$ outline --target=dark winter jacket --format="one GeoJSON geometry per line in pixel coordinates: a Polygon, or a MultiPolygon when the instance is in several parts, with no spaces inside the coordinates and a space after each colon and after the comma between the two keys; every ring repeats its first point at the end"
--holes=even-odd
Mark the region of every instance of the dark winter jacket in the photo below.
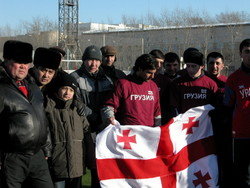
{"type": "Polygon", "coordinates": [[[52,152],[52,157],[51,166],[52,172],[53,177],[58,178],[73,178],[82,176],[85,172],[84,151],[84,132],[87,132],[89,124],[85,116],[80,116],[77,111],[75,102],[77,102],[76,100],[72,100],[64,101],[60,99],[55,95],[51,95],[53,96],[47,97],[47,103],[45,108],[46,112],[49,122],[50,128],[53,147],[52,152]]]}
{"type": "Polygon", "coordinates": [[[101,66],[105,74],[112,79],[113,82],[115,83],[118,79],[125,78],[126,74],[122,71],[118,69],[115,68],[115,66],[105,66],[102,64],[101,66]]]}
{"type": "Polygon", "coordinates": [[[33,155],[41,149],[43,149],[46,156],[50,156],[51,146],[48,124],[45,113],[43,103],[43,96],[40,90],[35,83],[34,79],[28,75],[24,80],[25,84],[29,94],[27,98],[18,88],[14,81],[6,72],[3,66],[1,64],[0,69],[0,135],[0,152],[4,153],[7,152],[13,152],[18,153],[29,154],[33,155]]]}
{"type": "Polygon", "coordinates": [[[102,122],[101,119],[101,115],[100,110],[106,98],[110,93],[113,89],[113,83],[111,79],[107,76],[105,74],[101,68],[100,68],[98,72],[94,74],[89,73],[85,68],[84,64],[81,68],[70,74],[74,77],[75,77],[79,85],[80,91],[79,95],[87,107],[92,110],[91,115],[87,116],[91,127],[92,132],[99,131],[100,131],[99,127],[102,122]]]}

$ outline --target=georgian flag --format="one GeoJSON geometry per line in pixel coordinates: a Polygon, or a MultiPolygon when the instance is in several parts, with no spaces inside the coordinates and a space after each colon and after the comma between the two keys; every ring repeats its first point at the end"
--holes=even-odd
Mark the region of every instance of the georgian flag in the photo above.
{"type": "Polygon", "coordinates": [[[173,118],[168,124],[158,127],[151,127],[139,125],[133,125],[119,126],[109,125],[107,128],[97,135],[96,146],[96,153],[98,173],[103,188],[145,188],[188,188],[195,187],[200,188],[217,187],[218,175],[217,158],[215,154],[212,125],[208,112],[214,108],[210,104],[204,106],[196,107],[189,110],[185,113],[173,118]]]}

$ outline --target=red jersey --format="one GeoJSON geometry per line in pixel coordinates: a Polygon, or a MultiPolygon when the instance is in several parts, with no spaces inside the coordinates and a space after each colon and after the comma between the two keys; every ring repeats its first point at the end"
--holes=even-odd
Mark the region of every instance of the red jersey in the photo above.
{"type": "Polygon", "coordinates": [[[227,79],[227,77],[223,75],[221,75],[217,77],[218,79],[219,80],[224,83],[226,83],[227,79]]]}
{"type": "Polygon", "coordinates": [[[223,105],[223,101],[225,86],[227,79],[227,77],[223,75],[219,75],[218,77],[215,75],[206,75],[216,82],[217,86],[218,86],[217,99],[216,106],[218,107],[222,107],[223,105]]]}
{"type": "Polygon", "coordinates": [[[225,91],[224,104],[228,106],[235,106],[233,120],[232,124],[233,128],[233,137],[238,138],[250,138],[250,117],[249,119],[250,111],[250,77],[249,73],[244,72],[242,69],[238,69],[228,77],[228,79],[226,83],[225,91]]]}
{"type": "Polygon", "coordinates": [[[212,76],[206,75],[216,82],[217,85],[220,93],[224,94],[224,90],[227,79],[227,77],[223,75],[219,75],[218,77],[216,76],[212,76]]]}
{"type": "Polygon", "coordinates": [[[155,83],[151,80],[147,82],[143,81],[139,81],[133,75],[129,75],[123,79],[119,79],[116,84],[116,86],[111,98],[106,101],[105,106],[110,106],[114,108],[115,112],[115,118],[119,121],[121,125],[139,125],[154,126],[154,121],[155,117],[160,117],[161,113],[159,101],[159,93],[158,88],[155,83]]]}
{"type": "Polygon", "coordinates": [[[185,75],[173,80],[173,82],[171,94],[171,103],[178,111],[178,113],[183,113],[190,109],[191,108],[208,104],[214,105],[215,102],[216,104],[216,93],[218,89],[217,85],[212,79],[205,75],[200,76],[200,77],[195,79],[191,78],[187,75],[185,75]]]}

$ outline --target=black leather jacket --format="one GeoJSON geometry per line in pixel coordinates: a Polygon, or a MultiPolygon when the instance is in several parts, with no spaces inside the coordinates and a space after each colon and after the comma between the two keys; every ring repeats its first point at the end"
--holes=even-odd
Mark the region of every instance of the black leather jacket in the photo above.
{"type": "Polygon", "coordinates": [[[29,94],[28,98],[20,91],[14,82],[14,80],[9,77],[5,70],[3,66],[0,66],[0,153],[13,152],[17,153],[30,154],[34,154],[42,148],[46,156],[50,156],[51,150],[51,143],[48,126],[48,122],[44,111],[43,102],[43,96],[39,88],[35,83],[33,78],[29,76],[24,80],[28,90],[29,94]]]}

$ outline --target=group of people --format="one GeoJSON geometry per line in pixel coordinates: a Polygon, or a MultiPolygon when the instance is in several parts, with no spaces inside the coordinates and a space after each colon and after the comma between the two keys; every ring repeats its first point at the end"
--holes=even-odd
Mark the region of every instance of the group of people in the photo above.
{"type": "Polygon", "coordinates": [[[65,51],[57,46],[48,48],[40,47],[36,49],[33,56],[33,46],[29,43],[13,40],[6,41],[3,47],[3,61],[0,65],[0,157],[1,187],[16,188],[26,187],[45,188],[80,188],[86,167],[91,170],[91,187],[96,188],[100,187],[95,158],[95,136],[110,124],[115,125],[116,120],[122,125],[131,125],[160,126],[168,123],[170,119],[194,107],[210,104],[216,108],[210,112],[214,130],[215,144],[217,152],[220,175],[218,185],[222,187],[250,187],[250,152],[248,148],[250,144],[250,128],[248,128],[249,120],[247,114],[250,110],[250,80],[250,39],[246,39],[241,42],[239,52],[242,59],[242,66],[228,77],[221,74],[225,64],[223,55],[218,52],[212,52],[207,55],[205,64],[205,57],[197,48],[191,47],[184,51],[183,58],[186,68],[180,69],[181,61],[179,55],[174,52],[168,52],[164,54],[160,49],[155,49],[138,57],[129,76],[114,66],[117,59],[117,49],[112,46],[97,47],[93,45],[89,46],[84,50],[81,67],[69,74],[60,67],[61,62],[65,55],[65,51]]]}

